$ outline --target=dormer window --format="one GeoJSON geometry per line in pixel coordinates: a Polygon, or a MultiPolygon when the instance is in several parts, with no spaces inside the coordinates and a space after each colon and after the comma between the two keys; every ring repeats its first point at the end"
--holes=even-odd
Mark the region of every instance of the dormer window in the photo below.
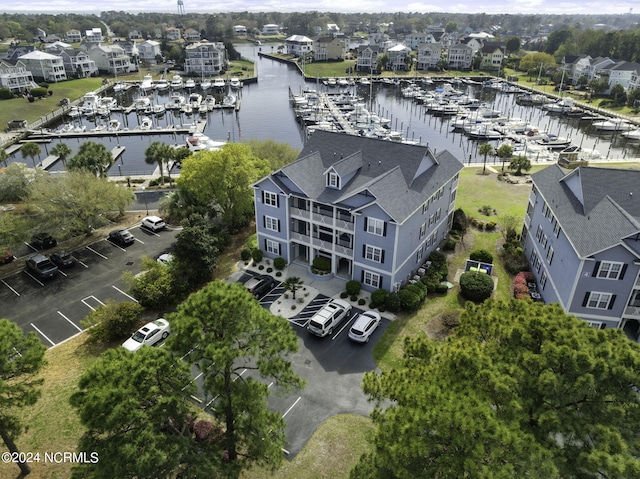
{"type": "Polygon", "coordinates": [[[334,172],[329,172],[327,175],[327,186],[333,188],[340,189],[340,179],[338,175],[334,172]]]}

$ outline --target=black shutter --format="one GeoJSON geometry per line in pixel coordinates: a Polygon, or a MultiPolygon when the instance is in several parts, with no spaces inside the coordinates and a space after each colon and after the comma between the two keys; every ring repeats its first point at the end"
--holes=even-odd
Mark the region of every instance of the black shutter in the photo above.
{"type": "Polygon", "coordinates": [[[278,256],[281,256],[281,245],[282,244],[278,243],[278,256]]]}
{"type": "Polygon", "coordinates": [[[268,250],[267,249],[267,241],[268,240],[264,239],[264,251],[268,250]]]}
{"type": "Polygon", "coordinates": [[[280,232],[280,221],[278,218],[277,223],[277,231],[280,232]]]}
{"type": "Polygon", "coordinates": [[[383,250],[381,250],[381,263],[384,263],[385,251],[383,250]]]}
{"type": "Polygon", "coordinates": [[[365,273],[363,269],[361,272],[361,282],[364,283],[364,279],[365,273]]]}
{"type": "Polygon", "coordinates": [[[363,244],[362,257],[365,258],[366,258],[366,246],[367,245],[363,244]]]}
{"type": "Polygon", "coordinates": [[[379,281],[378,288],[381,289],[383,288],[383,277],[381,276],[379,276],[379,281]]]}
{"type": "Polygon", "coordinates": [[[597,277],[598,270],[600,266],[601,262],[600,261],[596,261],[592,275],[593,277],[597,277]]]}
{"type": "Polygon", "coordinates": [[[625,264],[624,264],[622,268],[618,279],[621,280],[623,279],[626,272],[627,266],[629,265],[625,264]]]}
{"type": "Polygon", "coordinates": [[[266,230],[266,216],[263,216],[263,226],[266,230]]]}
{"type": "Polygon", "coordinates": [[[383,222],[383,236],[386,236],[387,232],[387,222],[385,222],[387,221],[383,222]]]}
{"type": "Polygon", "coordinates": [[[582,305],[582,307],[586,307],[587,306],[590,294],[590,292],[586,292],[584,297],[582,305]]]}
{"type": "Polygon", "coordinates": [[[364,231],[366,232],[368,228],[368,217],[365,217],[364,220],[364,231]]]}
{"type": "Polygon", "coordinates": [[[609,310],[613,309],[613,308],[617,295],[612,295],[607,309],[609,310]]]}
{"type": "Polygon", "coordinates": [[[280,195],[276,194],[276,207],[280,208],[279,207],[279,196],[280,195]]]}

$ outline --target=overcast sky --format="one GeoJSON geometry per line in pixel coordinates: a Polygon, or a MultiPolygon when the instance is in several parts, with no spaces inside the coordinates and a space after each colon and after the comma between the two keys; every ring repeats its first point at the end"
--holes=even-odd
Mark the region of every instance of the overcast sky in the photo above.
{"type": "MultiPolygon", "coordinates": [[[[397,0],[348,0],[344,2],[328,0],[227,0],[220,2],[209,0],[183,0],[186,12],[201,13],[241,11],[264,12],[318,11],[329,12],[393,12],[397,11],[426,13],[431,12],[474,13],[571,14],[627,14],[635,7],[634,13],[640,13],[640,3],[636,0],[594,0],[590,1],[534,0],[486,0],[476,1],[442,0],[397,2],[397,0]]],[[[177,13],[177,0],[111,0],[107,1],[101,0],[5,0],[0,7],[0,12],[57,13],[65,12],[86,13],[98,13],[105,10],[114,11],[147,12],[156,11],[177,13]]]]}

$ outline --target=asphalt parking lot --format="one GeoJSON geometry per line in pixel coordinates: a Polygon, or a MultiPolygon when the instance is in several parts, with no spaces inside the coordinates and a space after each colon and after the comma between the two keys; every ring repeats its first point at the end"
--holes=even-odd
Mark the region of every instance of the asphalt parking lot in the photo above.
{"type": "MultiPolygon", "coordinates": [[[[136,238],[134,243],[124,248],[103,239],[72,251],[73,256],[79,261],[74,267],[62,270],[52,280],[42,281],[25,270],[0,278],[0,303],[2,307],[0,316],[16,323],[26,332],[35,331],[46,346],[53,346],[77,334],[83,330],[81,323],[88,313],[110,300],[120,301],[135,301],[126,292],[126,288],[121,279],[122,273],[127,270],[138,273],[142,256],[156,257],[171,248],[178,230],[170,228],[154,233],[134,225],[129,229],[136,238]]],[[[25,262],[22,258],[15,261],[25,262]]],[[[45,255],[51,251],[42,251],[45,255]]]]}

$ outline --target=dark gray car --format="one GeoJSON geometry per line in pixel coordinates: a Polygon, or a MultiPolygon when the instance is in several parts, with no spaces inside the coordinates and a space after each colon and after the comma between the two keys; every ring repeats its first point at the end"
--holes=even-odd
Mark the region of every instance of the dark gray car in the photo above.
{"type": "Polygon", "coordinates": [[[111,241],[121,246],[126,246],[133,243],[135,241],[135,237],[126,229],[121,229],[119,230],[114,230],[109,233],[108,238],[111,241]]]}
{"type": "Polygon", "coordinates": [[[40,279],[49,279],[58,274],[59,270],[57,266],[51,262],[51,260],[44,255],[40,254],[36,254],[29,257],[26,262],[26,266],[28,271],[40,279]]]}

